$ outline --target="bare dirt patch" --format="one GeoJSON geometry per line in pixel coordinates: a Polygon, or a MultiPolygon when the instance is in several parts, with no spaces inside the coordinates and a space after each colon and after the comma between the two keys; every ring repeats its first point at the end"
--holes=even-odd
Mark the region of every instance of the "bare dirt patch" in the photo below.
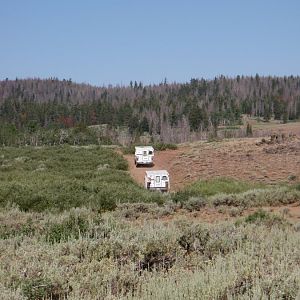
{"type": "Polygon", "coordinates": [[[196,180],[218,177],[228,177],[240,180],[269,183],[274,183],[288,182],[291,176],[297,180],[300,180],[300,139],[297,137],[280,144],[269,144],[258,146],[257,139],[240,139],[209,143],[201,142],[191,144],[189,148],[176,158],[171,168],[171,175],[174,174],[176,179],[175,184],[179,188],[196,180]]]}

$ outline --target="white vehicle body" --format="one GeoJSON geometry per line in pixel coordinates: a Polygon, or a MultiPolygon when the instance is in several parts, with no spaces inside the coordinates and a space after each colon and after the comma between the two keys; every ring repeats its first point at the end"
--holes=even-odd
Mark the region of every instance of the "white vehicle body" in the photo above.
{"type": "Polygon", "coordinates": [[[170,188],[170,184],[169,173],[165,170],[157,170],[153,171],[146,171],[145,176],[145,188],[151,190],[159,190],[163,192],[168,192],[170,188]]]}
{"type": "Polygon", "coordinates": [[[136,166],[141,165],[152,165],[153,163],[154,152],[154,148],[151,146],[139,146],[135,147],[135,164],[136,166]]]}

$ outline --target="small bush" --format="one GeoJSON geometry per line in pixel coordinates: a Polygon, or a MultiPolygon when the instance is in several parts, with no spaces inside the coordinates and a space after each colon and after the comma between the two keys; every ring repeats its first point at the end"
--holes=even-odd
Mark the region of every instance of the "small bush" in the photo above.
{"type": "Polygon", "coordinates": [[[22,287],[23,295],[29,300],[34,300],[55,299],[65,299],[70,291],[65,291],[60,284],[54,284],[47,278],[29,278],[31,279],[26,279],[22,285],[22,287]]]}
{"type": "Polygon", "coordinates": [[[157,151],[164,151],[168,149],[170,150],[174,150],[178,149],[177,145],[176,144],[164,143],[158,143],[154,144],[154,149],[157,151]]]}
{"type": "Polygon", "coordinates": [[[23,292],[24,296],[28,298],[29,300],[33,300],[44,299],[51,296],[51,285],[48,280],[42,278],[39,278],[35,279],[30,279],[25,281],[22,287],[23,292]]]}
{"type": "Polygon", "coordinates": [[[298,184],[296,184],[294,188],[296,189],[294,190],[300,191],[300,183],[298,184]]]}
{"type": "Polygon", "coordinates": [[[31,220],[32,219],[29,219],[25,222],[27,223],[22,223],[14,224],[15,226],[11,225],[13,224],[8,225],[4,224],[0,226],[0,239],[7,239],[16,236],[33,236],[35,232],[35,229],[31,220]]]}
{"type": "Polygon", "coordinates": [[[68,219],[63,222],[64,223],[51,224],[46,234],[46,240],[51,243],[58,243],[62,241],[65,241],[72,237],[73,239],[77,239],[82,235],[84,235],[87,231],[89,226],[87,220],[82,217],[71,214],[68,219]]]}
{"type": "Polygon", "coordinates": [[[173,265],[175,261],[175,252],[173,248],[166,241],[160,240],[154,240],[148,242],[143,253],[143,259],[139,262],[138,269],[141,270],[146,270],[150,271],[162,269],[166,270],[170,269],[173,265]]]}
{"type": "MultiPolygon", "coordinates": [[[[191,192],[186,190],[181,190],[183,191],[179,191],[172,195],[172,200],[176,203],[181,203],[181,204],[185,202],[191,197],[193,196],[191,192]]],[[[200,196],[199,194],[198,196],[200,196]]]]}
{"type": "Polygon", "coordinates": [[[232,207],[229,211],[229,215],[232,217],[236,217],[241,215],[243,211],[243,209],[239,207],[232,207]]]}
{"type": "Polygon", "coordinates": [[[131,145],[127,147],[123,147],[122,149],[122,153],[125,155],[131,154],[135,154],[135,145],[131,145]]]}
{"type": "Polygon", "coordinates": [[[247,223],[250,223],[266,225],[267,227],[271,227],[276,225],[283,226],[281,225],[286,225],[288,224],[286,220],[284,218],[274,214],[271,214],[265,211],[260,209],[252,214],[248,215],[245,219],[246,224],[247,223]]]}
{"type": "Polygon", "coordinates": [[[177,240],[179,245],[185,250],[189,253],[193,251],[198,251],[202,253],[204,253],[205,248],[210,236],[208,229],[204,227],[201,225],[197,225],[186,228],[182,234],[177,240]]]}
{"type": "Polygon", "coordinates": [[[287,180],[294,181],[298,178],[297,177],[296,175],[289,175],[288,178],[289,179],[287,180]]]}
{"type": "Polygon", "coordinates": [[[155,203],[124,203],[118,205],[116,210],[117,214],[122,216],[123,217],[131,219],[136,219],[142,214],[147,214],[155,212],[157,212],[159,206],[155,203]]]}
{"type": "Polygon", "coordinates": [[[116,210],[115,215],[123,218],[130,219],[137,219],[142,216],[146,217],[157,218],[170,215],[176,211],[178,207],[177,206],[174,202],[170,201],[169,201],[161,205],[156,204],[158,203],[124,203],[118,204],[116,210]]]}
{"type": "Polygon", "coordinates": [[[227,194],[221,193],[216,195],[215,195],[210,198],[211,203],[215,206],[237,206],[241,203],[238,203],[237,196],[236,194],[227,194]]]}
{"type": "Polygon", "coordinates": [[[183,208],[191,212],[192,211],[197,211],[201,210],[201,208],[205,207],[207,204],[207,200],[205,198],[199,197],[191,197],[185,202],[183,202],[182,208],[183,208]]]}
{"type": "Polygon", "coordinates": [[[269,216],[267,212],[263,210],[259,210],[255,212],[254,213],[249,215],[245,218],[245,222],[248,223],[255,223],[260,222],[266,220],[269,216]]]}

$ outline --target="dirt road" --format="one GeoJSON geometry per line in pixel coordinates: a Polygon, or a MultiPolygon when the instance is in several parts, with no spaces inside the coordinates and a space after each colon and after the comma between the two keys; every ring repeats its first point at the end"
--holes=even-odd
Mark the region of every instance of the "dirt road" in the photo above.
{"type": "Polygon", "coordinates": [[[124,155],[129,164],[129,170],[131,175],[139,184],[144,185],[144,178],[146,170],[167,170],[170,175],[171,184],[170,191],[177,191],[179,186],[178,181],[181,177],[174,173],[174,163],[184,152],[184,148],[177,150],[156,151],[154,159],[154,166],[151,167],[143,166],[136,167],[134,163],[134,154],[128,155],[124,155]]]}

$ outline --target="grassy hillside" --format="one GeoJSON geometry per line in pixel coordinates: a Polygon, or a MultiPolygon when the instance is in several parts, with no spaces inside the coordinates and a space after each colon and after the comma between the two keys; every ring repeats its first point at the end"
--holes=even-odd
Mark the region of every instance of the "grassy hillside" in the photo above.
{"type": "Polygon", "coordinates": [[[1,148],[0,153],[0,205],[4,206],[10,203],[16,204],[23,210],[42,211],[48,209],[62,210],[85,205],[100,210],[113,209],[118,202],[137,202],[162,201],[161,195],[147,192],[133,182],[127,171],[127,162],[119,155],[110,149],[95,146],[83,147],[61,146],[62,147],[20,148],[1,148]]]}

